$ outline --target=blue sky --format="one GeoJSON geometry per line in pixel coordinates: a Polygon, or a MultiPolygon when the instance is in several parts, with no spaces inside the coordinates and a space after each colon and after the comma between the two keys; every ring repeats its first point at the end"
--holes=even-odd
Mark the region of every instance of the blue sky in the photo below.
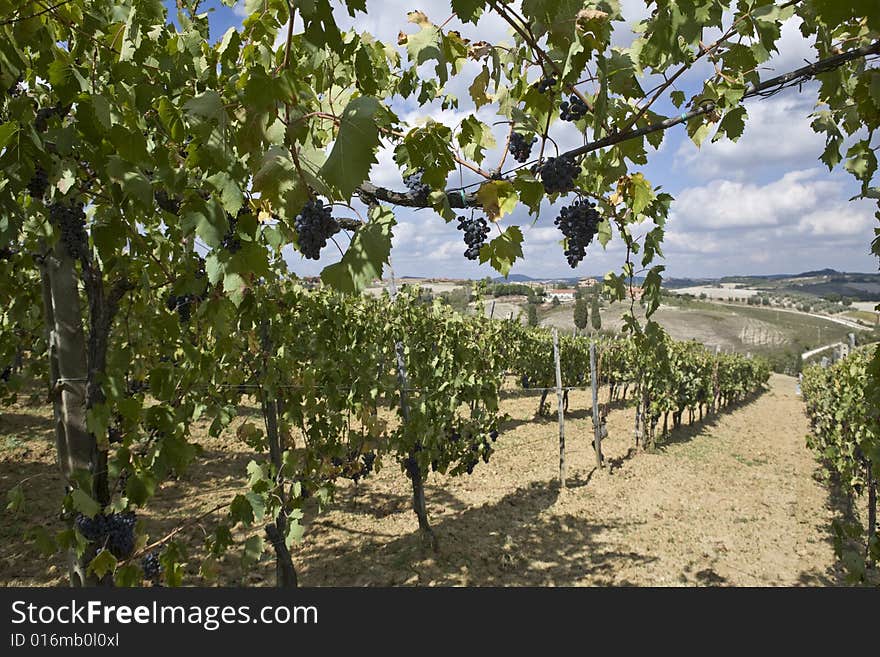
{"type": "MultiPolygon", "coordinates": [[[[710,277],[739,274],[791,273],[828,267],[849,271],[877,271],[877,261],[869,252],[875,222],[873,205],[866,201],[848,202],[858,191],[856,182],[845,173],[830,173],[817,158],[824,148],[823,138],[811,132],[809,115],[816,102],[815,85],[806,84],[801,91],[790,89],[769,99],[748,101],[749,121],[740,142],[705,143],[698,151],[680,126],[667,131],[659,152],[649,152],[649,164],[639,170],[654,184],[675,196],[664,249],[668,277],[710,277]]],[[[497,275],[491,268],[465,259],[462,234],[429,210],[397,209],[392,264],[397,276],[479,277],[497,275]]],[[[538,277],[601,275],[620,266],[624,258],[620,241],[612,241],[604,251],[598,243],[592,244],[584,261],[574,271],[567,265],[553,221],[557,212],[547,203],[536,223],[523,208],[502,220],[502,225],[520,224],[525,232],[524,257],[510,272],[538,277]]],[[[439,24],[451,14],[448,1],[367,0],[368,13],[351,19],[338,1],[337,20],[341,27],[367,31],[386,43],[396,43],[398,31],[413,32],[418,28],[406,20],[406,13],[418,8],[439,24]]],[[[425,115],[453,126],[473,110],[466,89],[480,69],[471,65],[447,88],[460,99],[460,109],[452,112],[400,102],[391,108],[414,126],[425,115]]],[[[800,34],[796,21],[785,24],[778,54],[767,64],[762,76],[769,77],[793,69],[814,58],[809,43],[800,34]]],[[[477,26],[449,23],[467,38],[492,42],[512,41],[505,24],[494,16],[484,16],[477,26]]],[[[218,39],[230,26],[239,27],[244,16],[243,2],[231,9],[214,0],[202,6],[211,12],[212,41],[218,39]]],[[[625,46],[633,37],[630,27],[646,13],[644,0],[622,0],[625,20],[615,31],[614,42],[625,46]]],[[[340,257],[337,249],[330,244],[319,261],[304,260],[294,252],[288,259],[292,269],[300,275],[314,275],[340,257]]],[[[379,185],[404,189],[389,151],[384,151],[370,176],[379,185]]],[[[557,124],[555,136],[563,149],[583,142],[570,125],[557,124]]],[[[705,67],[687,74],[679,87],[689,95],[702,83],[705,67]]],[[[490,124],[497,119],[491,108],[482,107],[477,117],[490,124]]],[[[505,126],[498,126],[497,140],[503,144],[505,126]]],[[[657,111],[673,113],[672,108],[659,106],[657,111]]]]}

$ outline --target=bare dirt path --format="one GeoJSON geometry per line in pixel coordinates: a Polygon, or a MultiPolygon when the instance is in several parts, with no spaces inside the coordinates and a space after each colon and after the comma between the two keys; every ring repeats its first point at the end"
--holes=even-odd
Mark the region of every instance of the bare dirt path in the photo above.
{"type": "Polygon", "coordinates": [[[820,585],[840,582],[828,534],[832,513],[825,487],[815,479],[816,462],[804,443],[807,427],[793,378],[773,375],[769,390],[757,399],[716,419],[715,423],[684,428],[655,454],[631,452],[633,409],[620,409],[610,416],[606,455],[615,466],[612,473],[594,470],[594,453],[586,443],[590,424],[585,392],[574,395],[568,429],[570,487],[560,493],[555,483],[558,445],[555,420],[530,421],[536,404],[533,398],[509,400],[506,409],[515,417],[490,464],[459,481],[435,478],[427,495],[441,545],[440,556],[427,556],[417,538],[402,476],[385,472],[367,487],[347,490],[342,507],[316,520],[311,540],[298,552],[304,582],[313,584],[518,585],[820,585]]]}
{"type": "MultiPolygon", "coordinates": [[[[826,488],[814,477],[818,465],[804,444],[807,426],[793,378],[773,375],[768,391],[753,401],[716,418],[714,422],[681,429],[653,455],[633,450],[633,408],[623,403],[609,415],[609,437],[603,445],[611,470],[596,471],[594,453],[590,445],[591,413],[587,391],[573,391],[566,426],[569,488],[561,492],[557,485],[558,445],[556,417],[534,419],[538,396],[513,393],[502,405],[512,418],[498,440],[496,454],[470,476],[454,478],[431,474],[427,488],[428,508],[442,548],[437,556],[422,546],[410,505],[409,482],[393,461],[358,486],[343,484],[330,508],[319,515],[310,514],[305,540],[292,551],[302,585],[386,585],[817,585],[841,583],[829,539],[832,510],[826,488]]],[[[153,537],[231,496],[244,484],[246,463],[255,455],[229,431],[219,438],[197,437],[207,451],[203,464],[161,488],[150,510],[140,514],[153,537]]],[[[61,484],[54,463],[50,415],[43,408],[5,409],[0,428],[6,447],[0,453],[0,495],[22,478],[31,477],[26,492],[33,513],[51,532],[62,528],[57,512],[61,484]]],[[[0,585],[64,585],[60,556],[46,561],[26,539],[27,517],[4,515],[0,527],[0,585]]],[[[218,584],[256,586],[273,584],[275,567],[270,559],[243,571],[236,551],[218,563],[218,584]]],[[[202,541],[212,522],[181,534],[190,545],[187,582],[197,583],[202,541]]]]}

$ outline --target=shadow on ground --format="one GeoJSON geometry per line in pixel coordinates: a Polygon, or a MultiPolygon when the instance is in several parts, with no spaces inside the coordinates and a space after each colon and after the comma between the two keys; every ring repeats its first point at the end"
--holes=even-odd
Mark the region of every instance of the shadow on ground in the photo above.
{"type": "MultiPolygon", "coordinates": [[[[612,520],[594,524],[569,514],[548,513],[559,497],[558,484],[541,481],[507,495],[496,503],[470,508],[446,499],[445,505],[463,510],[438,519],[433,526],[441,548],[436,555],[425,547],[418,531],[390,539],[372,536],[356,547],[339,544],[335,551],[307,552],[295,555],[305,585],[361,586],[366,585],[413,585],[530,586],[589,584],[622,584],[612,575],[631,564],[641,564],[656,560],[655,556],[609,549],[600,538],[602,532],[613,527],[612,520]]],[[[372,500],[372,495],[366,492],[361,502],[368,508],[387,506],[392,495],[383,495],[381,500],[372,500]]],[[[339,529],[318,518],[312,530],[316,533],[339,529]]],[[[569,480],[569,487],[585,486],[590,475],[583,480],[569,480]]],[[[438,491],[432,490],[429,495],[429,507],[434,508],[438,491]]],[[[408,497],[400,496],[397,507],[408,507],[408,497]]]]}

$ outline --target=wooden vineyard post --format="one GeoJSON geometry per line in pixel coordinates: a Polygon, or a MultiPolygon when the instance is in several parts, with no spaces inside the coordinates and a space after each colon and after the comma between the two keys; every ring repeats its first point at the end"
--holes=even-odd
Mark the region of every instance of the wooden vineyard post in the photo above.
{"type": "Polygon", "coordinates": [[[561,487],[565,489],[566,481],[565,446],[563,396],[561,376],[560,353],[559,348],[558,331],[555,327],[553,330],[553,342],[556,384],[558,403],[559,433],[559,474],[561,487]]]}
{"type": "Polygon", "coordinates": [[[866,468],[866,472],[868,495],[868,525],[867,554],[866,562],[869,567],[873,567],[874,563],[873,554],[873,543],[875,539],[877,524],[877,482],[874,477],[873,472],[873,462],[868,458],[866,468]]]}
{"type": "Polygon", "coordinates": [[[491,306],[489,317],[491,319],[493,319],[495,310],[496,300],[493,299],[491,306]]]}
{"type": "Polygon", "coordinates": [[[590,360],[591,380],[592,402],[592,411],[594,431],[594,448],[596,456],[597,467],[602,468],[603,464],[603,460],[601,450],[601,424],[599,415],[598,396],[598,380],[596,362],[596,350],[595,341],[591,341],[590,346],[590,360]]]}
{"type": "Polygon", "coordinates": [[[715,352],[715,360],[713,368],[713,397],[711,410],[713,415],[719,411],[719,387],[718,376],[719,362],[718,357],[720,353],[720,345],[716,345],[715,352]]]}

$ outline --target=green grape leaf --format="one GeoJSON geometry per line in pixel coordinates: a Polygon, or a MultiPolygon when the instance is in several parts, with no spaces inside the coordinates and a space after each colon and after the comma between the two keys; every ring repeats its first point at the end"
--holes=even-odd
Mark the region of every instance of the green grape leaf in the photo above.
{"type": "Polygon", "coordinates": [[[338,133],[330,154],[318,174],[338,195],[340,199],[348,200],[357,187],[366,180],[371,168],[377,161],[375,155],[379,145],[379,132],[376,122],[376,116],[382,108],[379,102],[372,97],[358,97],[349,102],[342,114],[338,133]]]}
{"type": "Polygon", "coordinates": [[[220,202],[225,212],[234,217],[244,204],[245,200],[242,192],[236,181],[227,172],[217,172],[206,179],[220,195],[220,202]]]}
{"type": "Polygon", "coordinates": [[[0,149],[5,148],[14,134],[18,133],[19,125],[17,121],[11,121],[0,125],[0,149]]]}
{"type": "Polygon", "coordinates": [[[655,198],[655,194],[649,181],[645,179],[644,175],[640,173],[636,173],[631,178],[630,186],[631,196],[631,205],[634,216],[641,215],[648,206],[652,203],[655,198]]]}
{"type": "Polygon", "coordinates": [[[16,514],[24,510],[25,506],[25,497],[22,489],[20,485],[16,485],[8,490],[6,496],[7,503],[6,510],[14,514],[16,514]]]}
{"type": "Polygon", "coordinates": [[[492,180],[482,184],[477,192],[477,197],[484,211],[492,222],[496,222],[505,214],[512,212],[516,207],[518,199],[514,186],[511,182],[503,180],[492,180]]]}
{"type": "Polygon", "coordinates": [[[211,121],[215,121],[222,130],[226,128],[228,117],[223,102],[222,98],[216,90],[209,90],[189,100],[183,107],[186,112],[197,117],[211,121]]]}
{"type": "Polygon", "coordinates": [[[476,24],[480,16],[483,12],[486,0],[451,0],[452,11],[464,22],[471,22],[476,24]]]}
{"type": "Polygon", "coordinates": [[[101,511],[101,505],[80,488],[75,488],[71,493],[71,497],[73,508],[85,516],[93,518],[101,511]]]}
{"type": "Polygon", "coordinates": [[[254,514],[253,507],[247,497],[238,493],[233,500],[230,506],[229,514],[233,522],[241,522],[247,525],[254,523],[254,514]]]}
{"type": "Polygon", "coordinates": [[[101,579],[108,573],[113,572],[117,564],[117,560],[108,549],[102,549],[91,561],[88,566],[88,571],[95,574],[97,578],[101,579]]]}
{"type": "Polygon", "coordinates": [[[538,214],[541,203],[545,197],[544,188],[540,181],[536,179],[534,175],[526,169],[518,169],[512,182],[513,186],[516,191],[520,201],[524,203],[529,209],[529,214],[538,214]]]}
{"type": "Polygon", "coordinates": [[[242,565],[246,568],[259,562],[264,548],[264,541],[262,536],[256,535],[248,538],[245,543],[242,558],[242,565]]]}
{"type": "Polygon", "coordinates": [[[478,109],[482,106],[491,102],[492,98],[487,92],[488,85],[490,78],[490,73],[488,67],[484,66],[481,71],[474,79],[472,83],[468,88],[469,95],[473,101],[476,108],[478,109]]]}
{"type": "Polygon", "coordinates": [[[521,230],[518,226],[509,226],[503,233],[482,246],[480,253],[480,263],[489,262],[491,266],[503,276],[507,276],[515,260],[523,257],[522,247],[523,237],[521,230]]]}
{"type": "Polygon", "coordinates": [[[489,126],[478,120],[475,116],[471,115],[464,119],[461,124],[458,136],[458,141],[464,155],[469,159],[478,163],[482,162],[485,150],[490,149],[496,146],[496,141],[489,126]]]}
{"type": "Polygon", "coordinates": [[[49,557],[58,551],[58,545],[54,537],[42,526],[36,525],[27,530],[27,537],[34,542],[37,549],[42,556],[49,557]]]}
{"type": "Polygon", "coordinates": [[[348,293],[358,293],[375,278],[381,276],[384,265],[388,263],[391,249],[392,229],[396,222],[391,210],[383,206],[374,206],[370,213],[370,221],[359,228],[340,262],[325,267],[321,274],[321,280],[330,287],[348,293]]]}

